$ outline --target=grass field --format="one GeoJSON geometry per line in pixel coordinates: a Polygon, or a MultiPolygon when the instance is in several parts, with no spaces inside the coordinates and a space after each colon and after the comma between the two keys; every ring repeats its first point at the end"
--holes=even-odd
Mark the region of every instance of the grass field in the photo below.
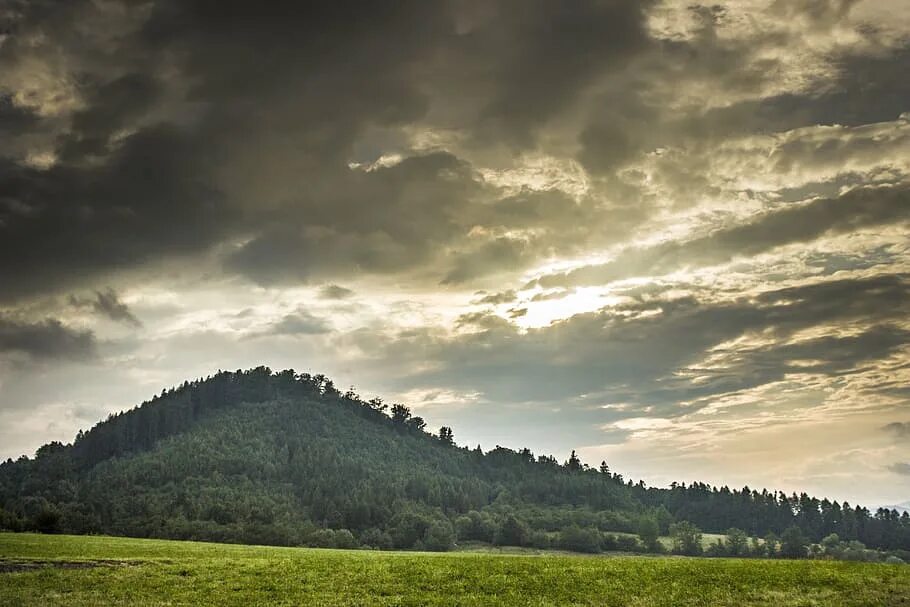
{"type": "Polygon", "coordinates": [[[910,566],[813,561],[777,561],[656,557],[599,557],[465,553],[388,553],[229,545],[104,537],[49,536],[0,533],[0,605],[245,605],[542,605],[679,606],[910,606],[910,566]]]}

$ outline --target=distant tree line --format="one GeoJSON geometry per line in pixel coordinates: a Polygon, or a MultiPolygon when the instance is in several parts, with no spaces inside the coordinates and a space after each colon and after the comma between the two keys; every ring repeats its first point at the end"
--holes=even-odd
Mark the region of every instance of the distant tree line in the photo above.
{"type": "Polygon", "coordinates": [[[590,552],[613,551],[661,552],[667,550],[659,538],[671,535],[675,553],[702,554],[701,530],[720,534],[734,527],[720,547],[708,546],[708,554],[786,556],[785,540],[793,528],[804,538],[806,550],[834,534],[847,548],[830,547],[831,555],[867,547],[895,551],[910,550],[910,518],[885,509],[877,512],[800,495],[717,488],[698,483],[659,489],[627,481],[604,462],[596,469],[583,464],[574,451],[563,464],[551,456],[497,446],[487,452],[458,445],[451,427],[428,433],[425,421],[404,405],[360,398],[352,389],[341,393],[326,376],[258,368],[246,371],[224,372],[171,389],[131,410],[114,415],[78,435],[72,444],[48,443],[34,455],[0,464],[0,529],[85,533],[286,545],[448,550],[458,543],[473,542],[590,552]]]}

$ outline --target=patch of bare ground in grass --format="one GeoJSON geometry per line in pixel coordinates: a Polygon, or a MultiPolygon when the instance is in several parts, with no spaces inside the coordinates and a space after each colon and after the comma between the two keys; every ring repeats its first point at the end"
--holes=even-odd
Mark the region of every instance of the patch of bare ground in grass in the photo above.
{"type": "Polygon", "coordinates": [[[87,569],[99,567],[121,567],[134,566],[140,564],[140,561],[133,561],[113,560],[107,559],[83,561],[49,560],[22,560],[0,559],[0,574],[7,573],[13,573],[47,568],[70,569],[87,569]]]}

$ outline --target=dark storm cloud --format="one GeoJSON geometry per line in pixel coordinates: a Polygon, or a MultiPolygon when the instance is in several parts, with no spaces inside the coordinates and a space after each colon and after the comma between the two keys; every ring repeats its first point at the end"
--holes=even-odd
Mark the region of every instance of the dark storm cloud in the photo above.
{"type": "Polygon", "coordinates": [[[493,3],[485,18],[478,19],[454,47],[463,53],[457,63],[466,62],[473,68],[488,70],[493,88],[489,103],[483,108],[477,124],[477,136],[487,141],[491,139],[525,147],[533,145],[535,131],[577,98],[594,79],[612,71],[625,69],[629,61],[649,46],[644,24],[645,10],[652,3],[610,0],[602,2],[562,3],[558,2],[525,3],[515,2],[493,3]]]}
{"type": "Polygon", "coordinates": [[[0,316],[0,353],[18,353],[28,355],[32,360],[60,359],[81,360],[94,358],[96,354],[96,344],[94,334],[90,331],[70,328],[55,319],[48,319],[38,322],[20,321],[0,316]]]}
{"type": "Polygon", "coordinates": [[[782,245],[810,241],[825,235],[845,233],[876,225],[906,222],[910,217],[910,187],[902,184],[895,186],[859,187],[833,199],[818,199],[805,204],[796,204],[762,214],[746,224],[716,231],[704,237],[686,241],[672,241],[652,247],[632,249],[622,252],[614,261],[594,266],[586,266],[564,273],[544,276],[534,282],[546,288],[563,286],[601,284],[637,275],[659,275],[690,266],[722,264],[740,256],[746,257],[765,252],[782,245]]]}
{"type": "Polygon", "coordinates": [[[78,283],[99,272],[136,265],[164,255],[198,251],[223,236],[232,214],[222,207],[220,195],[200,179],[200,158],[205,155],[187,139],[186,135],[166,126],[147,129],[128,137],[105,164],[81,168],[61,164],[44,171],[0,160],[0,190],[18,206],[0,210],[0,281],[4,286],[0,299],[8,300],[78,283]]]}
{"type": "Polygon", "coordinates": [[[346,179],[335,183],[335,190],[304,202],[298,210],[291,210],[233,253],[227,260],[227,267],[263,284],[306,281],[313,277],[330,273],[355,273],[360,271],[386,273],[408,269],[433,258],[441,244],[466,231],[462,223],[464,211],[481,189],[470,167],[451,154],[435,153],[407,158],[393,166],[377,168],[369,171],[349,170],[346,179]]]}
{"type": "Polygon", "coordinates": [[[97,290],[94,299],[85,299],[72,296],[69,299],[70,304],[76,307],[90,307],[93,311],[114,321],[126,324],[135,327],[141,327],[142,323],[132,312],[127,304],[121,301],[117,293],[110,288],[102,292],[97,290]]]}
{"type": "MultiPolygon", "coordinates": [[[[434,120],[457,121],[479,141],[495,139],[532,147],[537,129],[574,102],[591,81],[622,66],[649,44],[644,25],[646,3],[613,1],[573,3],[424,3],[302,5],[290,2],[160,2],[129,14],[110,5],[75,1],[59,11],[44,3],[21,4],[12,14],[11,36],[0,49],[0,65],[14,72],[33,59],[48,72],[45,89],[29,92],[36,107],[64,107],[45,127],[26,109],[3,106],[10,130],[33,130],[52,146],[54,165],[46,171],[28,168],[12,157],[0,160],[0,184],[10,201],[3,205],[0,279],[15,286],[3,291],[6,300],[58,290],[116,269],[127,269],[182,253],[198,253],[226,240],[246,243],[228,255],[225,267],[266,285],[331,274],[402,271],[432,260],[442,246],[459,243],[467,228],[459,220],[477,185],[468,165],[449,154],[416,155],[395,166],[366,171],[348,169],[348,163],[377,160],[383,141],[369,142],[370,132],[421,122],[435,103],[434,120]],[[79,82],[68,92],[47,83],[79,82]]],[[[466,253],[443,278],[457,283],[486,273],[485,262],[509,269],[530,261],[541,249],[522,250],[520,243],[494,240],[466,253]]]]}
{"type": "Polygon", "coordinates": [[[58,153],[62,161],[78,163],[93,159],[100,156],[107,156],[112,150],[112,137],[122,130],[134,127],[155,104],[156,97],[160,92],[160,85],[149,74],[133,73],[100,83],[89,89],[85,100],[86,108],[75,113],[72,118],[70,132],[61,138],[58,153]]]}
{"type": "Polygon", "coordinates": [[[910,58],[910,45],[894,49],[886,49],[875,55],[846,53],[836,57],[837,74],[833,82],[827,82],[824,90],[806,94],[787,93],[744,101],[725,107],[713,109],[691,119],[689,128],[707,132],[730,134],[742,134],[752,132],[778,132],[809,125],[837,125],[854,126],[895,120],[901,114],[910,110],[910,83],[905,76],[910,58]]]}
{"type": "Polygon", "coordinates": [[[13,137],[27,132],[38,124],[39,118],[33,113],[26,109],[13,104],[9,95],[4,96],[0,96],[0,135],[7,137],[13,137]]]}

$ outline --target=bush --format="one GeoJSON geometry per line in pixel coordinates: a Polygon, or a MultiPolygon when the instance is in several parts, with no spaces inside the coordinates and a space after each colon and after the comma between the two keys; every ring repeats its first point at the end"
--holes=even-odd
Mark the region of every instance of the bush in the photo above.
{"type": "Polygon", "coordinates": [[[382,550],[391,550],[394,546],[392,538],[388,533],[376,528],[372,528],[362,533],[360,539],[361,544],[370,548],[382,550]]]}
{"type": "Polygon", "coordinates": [[[308,546],[320,548],[334,548],[335,535],[333,530],[329,529],[318,529],[310,534],[306,542],[308,546]]]}
{"type": "Polygon", "coordinates": [[[473,540],[487,542],[493,542],[497,528],[495,521],[487,514],[472,510],[465,515],[458,517],[455,521],[456,534],[458,539],[464,541],[468,541],[473,540]]]}
{"type": "Polygon", "coordinates": [[[504,520],[495,534],[494,541],[495,545],[525,546],[529,536],[529,531],[526,524],[514,516],[510,514],[504,520]]]}
{"type": "Polygon", "coordinates": [[[635,536],[627,535],[615,535],[616,549],[625,552],[637,552],[641,551],[641,545],[635,536]]]}
{"type": "Polygon", "coordinates": [[[709,557],[723,557],[728,556],[728,548],[721,539],[718,539],[710,545],[705,551],[705,555],[709,557]]]}
{"type": "Polygon", "coordinates": [[[696,556],[701,555],[703,550],[702,541],[702,533],[695,525],[687,521],[681,521],[670,525],[670,533],[673,539],[673,552],[677,554],[696,556]]]}
{"type": "Polygon", "coordinates": [[[659,537],[660,528],[656,518],[648,517],[642,517],[639,522],[638,529],[638,534],[642,544],[647,551],[653,552],[657,552],[660,546],[659,537]]]}
{"type": "Polygon", "coordinates": [[[559,544],[560,548],[577,552],[594,553],[600,552],[601,542],[601,533],[595,528],[583,528],[576,526],[570,526],[561,531],[559,537],[559,544]]]}
{"type": "Polygon", "coordinates": [[[351,531],[347,529],[339,529],[334,531],[333,547],[346,549],[355,548],[357,543],[351,531]]]}
{"type": "Polygon", "coordinates": [[[737,528],[732,528],[727,531],[726,549],[729,556],[740,557],[748,556],[749,552],[748,536],[745,531],[737,528]]]}
{"type": "Polygon", "coordinates": [[[782,534],[780,540],[780,555],[785,558],[806,558],[808,549],[808,540],[803,534],[799,527],[794,525],[787,528],[782,534]]]}
{"type": "Polygon", "coordinates": [[[0,508],[0,530],[21,531],[25,528],[25,523],[17,515],[2,508],[0,508]]]}
{"type": "Polygon", "coordinates": [[[55,509],[51,507],[45,507],[35,515],[32,522],[34,529],[41,533],[45,533],[49,534],[60,533],[61,514],[55,509]]]}
{"type": "Polygon", "coordinates": [[[537,530],[531,532],[528,539],[529,545],[535,548],[542,549],[548,549],[552,547],[552,541],[548,532],[537,530]]]}
{"type": "Polygon", "coordinates": [[[453,547],[455,537],[452,525],[446,521],[440,521],[432,524],[427,530],[423,539],[424,549],[431,551],[448,551],[453,547]]]}
{"type": "Polygon", "coordinates": [[[403,511],[393,517],[390,523],[391,524],[390,533],[396,548],[403,549],[415,547],[418,542],[422,541],[427,531],[434,521],[432,518],[423,514],[411,511],[403,511]]]}

